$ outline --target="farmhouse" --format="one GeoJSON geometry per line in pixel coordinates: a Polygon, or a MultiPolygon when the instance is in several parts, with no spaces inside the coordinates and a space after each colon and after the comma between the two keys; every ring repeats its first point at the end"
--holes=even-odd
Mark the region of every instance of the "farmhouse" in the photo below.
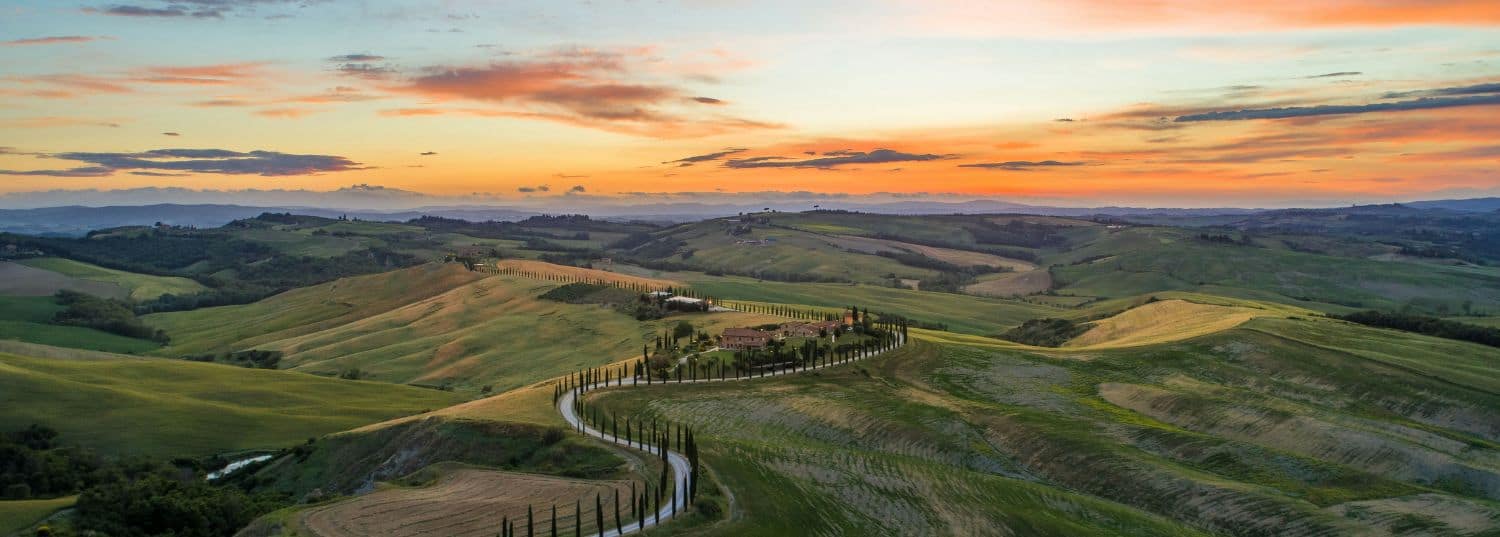
{"type": "Polygon", "coordinates": [[[819,337],[825,335],[838,333],[844,324],[838,321],[821,321],[817,322],[797,322],[782,324],[780,332],[783,337],[819,337]]]}
{"type": "Polygon", "coordinates": [[[773,338],[774,333],[748,328],[728,328],[723,331],[721,339],[720,346],[726,349],[735,350],[758,349],[764,348],[773,338]]]}

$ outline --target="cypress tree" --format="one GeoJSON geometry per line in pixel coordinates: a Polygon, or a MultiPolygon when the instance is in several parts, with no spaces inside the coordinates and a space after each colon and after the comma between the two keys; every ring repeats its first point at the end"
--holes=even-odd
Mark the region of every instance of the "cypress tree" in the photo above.
{"type": "Polygon", "coordinates": [[[509,523],[508,516],[502,516],[501,533],[501,537],[509,537],[508,529],[509,523]]]}
{"type": "Polygon", "coordinates": [[[527,537],[534,537],[534,523],[532,506],[528,503],[527,522],[527,537]]]}
{"type": "Polygon", "coordinates": [[[582,537],[581,512],[581,500],[575,500],[575,537],[582,537]]]}
{"type": "Polygon", "coordinates": [[[621,519],[620,502],[620,491],[615,489],[614,502],[614,516],[616,523],[617,534],[623,535],[623,523],[621,519]]]}
{"type": "Polygon", "coordinates": [[[556,506],[554,503],[551,508],[551,537],[558,537],[557,519],[556,512],[556,506]]]}
{"type": "Polygon", "coordinates": [[[596,493],[596,508],[595,512],[596,516],[596,527],[601,535],[605,529],[604,517],[602,509],[602,498],[600,494],[596,493]]]}

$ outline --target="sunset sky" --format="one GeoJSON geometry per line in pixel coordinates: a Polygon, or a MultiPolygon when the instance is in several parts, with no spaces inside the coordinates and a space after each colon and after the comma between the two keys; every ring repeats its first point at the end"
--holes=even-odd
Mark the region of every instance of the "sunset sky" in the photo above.
{"type": "Polygon", "coordinates": [[[1141,0],[913,1],[817,2],[772,0],[624,1],[9,0],[0,4],[0,193],[61,189],[124,189],[152,186],[204,189],[333,189],[362,183],[449,196],[477,193],[519,199],[581,195],[665,200],[665,193],[790,191],[943,195],[1065,205],[1288,206],[1500,195],[1500,3],[1493,0],[1141,0]]]}

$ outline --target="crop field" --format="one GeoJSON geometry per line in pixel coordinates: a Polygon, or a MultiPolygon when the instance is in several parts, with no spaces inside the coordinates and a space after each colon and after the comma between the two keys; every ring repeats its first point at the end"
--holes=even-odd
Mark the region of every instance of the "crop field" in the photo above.
{"type": "Polygon", "coordinates": [[[320,537],[410,536],[439,535],[460,537],[496,535],[503,519],[515,520],[520,532],[524,532],[528,504],[533,507],[537,528],[551,532],[551,506],[558,506],[558,535],[572,535],[579,524],[574,514],[575,502],[584,499],[590,500],[582,515],[582,533],[596,532],[593,500],[597,494],[605,498],[606,520],[613,522],[613,497],[629,498],[629,481],[609,480],[586,480],[469,468],[447,471],[433,484],[421,487],[391,487],[345,501],[306,510],[300,517],[301,530],[320,537]]]}
{"type": "Polygon", "coordinates": [[[199,456],[238,450],[279,448],[302,442],[306,438],[453,404],[462,399],[451,393],[418,388],[323,378],[304,374],[163,359],[110,356],[81,352],[76,358],[62,359],[0,354],[0,430],[16,430],[37,422],[61,431],[61,442],[86,446],[110,455],[199,456]]]}
{"type": "Polygon", "coordinates": [[[654,288],[681,286],[681,282],[668,279],[644,277],[623,273],[569,266],[529,260],[506,259],[493,263],[492,267],[501,270],[515,270],[553,275],[561,277],[587,281],[601,281],[654,288]]]}
{"type": "Polygon", "coordinates": [[[0,296],[25,296],[34,297],[51,296],[64,289],[71,290],[108,298],[125,298],[130,295],[128,289],[111,282],[89,280],[15,262],[0,262],[0,296]]]}
{"type": "Polygon", "coordinates": [[[1037,268],[1033,263],[980,252],[928,246],[891,240],[845,235],[830,237],[832,244],[844,249],[866,253],[877,253],[883,251],[904,251],[918,254],[962,267],[976,266],[1005,267],[1017,272],[1031,271],[1037,268]]]}
{"type": "Polygon", "coordinates": [[[1500,409],[1500,394],[1478,371],[1496,372],[1500,351],[1395,332],[1374,348],[1408,342],[1392,355],[1425,343],[1439,348],[1407,359],[1429,362],[1420,372],[1352,342],[1369,336],[1342,322],[1261,317],[1231,327],[1203,328],[1195,338],[1122,348],[1040,349],[946,333],[942,343],[920,341],[871,362],[800,376],[733,386],[677,386],[594,392],[592,400],[619,414],[655,417],[690,424],[698,433],[710,471],[736,494],[731,520],[693,534],[1053,534],[1388,535],[1419,526],[1434,535],[1464,535],[1499,523],[1500,425],[1488,418],[1500,409]]]}
{"type": "Polygon", "coordinates": [[[67,276],[84,280],[114,284],[128,291],[128,298],[139,301],[150,300],[165,294],[191,295],[208,289],[197,281],[182,277],[158,276],[121,271],[63,258],[36,258],[19,261],[25,265],[58,273],[67,276]]]}
{"type": "Polygon", "coordinates": [[[1178,298],[1154,302],[1130,309],[1111,317],[1094,322],[1088,331],[1068,342],[1068,347],[1093,347],[1098,348],[1148,345],[1191,338],[1233,328],[1253,318],[1271,314],[1262,310],[1189,302],[1178,298]]]}
{"type": "Polygon", "coordinates": [[[1051,287],[1052,281],[1050,274],[1047,270],[1030,270],[1022,272],[1002,273],[985,275],[978,278],[976,282],[962,288],[965,293],[981,296],[996,297],[1011,297],[1031,295],[1045,291],[1051,287]]]}

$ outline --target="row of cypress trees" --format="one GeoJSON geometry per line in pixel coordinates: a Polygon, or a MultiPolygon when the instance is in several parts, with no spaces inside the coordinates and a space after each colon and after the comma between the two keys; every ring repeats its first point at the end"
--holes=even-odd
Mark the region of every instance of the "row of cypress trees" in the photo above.
{"type": "MultiPolygon", "coordinates": [[[[696,437],[691,429],[670,423],[663,425],[652,419],[648,435],[646,420],[623,420],[625,445],[656,453],[661,457],[662,469],[658,482],[654,488],[648,483],[637,489],[635,481],[631,481],[630,518],[642,530],[647,519],[654,517],[657,524],[661,520],[663,496],[668,496],[670,488],[668,451],[673,450],[683,453],[689,464],[684,490],[670,493],[669,502],[670,516],[675,516],[681,503],[683,509],[696,500],[701,464],[696,437]]],[[[644,359],[629,366],[593,368],[581,370],[554,384],[554,404],[565,392],[574,391],[580,395],[598,386],[623,385],[629,372],[632,384],[638,383],[645,368],[644,359]]],[[[872,325],[880,328],[878,339],[864,341],[857,351],[851,349],[841,354],[825,356],[823,366],[860,358],[874,352],[892,349],[907,337],[908,323],[902,318],[875,321],[867,311],[851,308],[853,315],[868,327],[872,325]]],[[[621,438],[621,421],[618,416],[605,414],[598,408],[586,405],[579,399],[574,399],[575,410],[580,417],[579,432],[586,426],[598,430],[603,438],[611,438],[618,443],[621,438]]],[[[601,493],[596,495],[595,510],[595,527],[601,532],[607,529],[601,493]]],[[[620,498],[617,490],[613,501],[615,529],[621,533],[628,525],[620,509],[620,498]]],[[[499,537],[518,537],[518,522],[504,517],[499,537]]],[[[532,506],[528,505],[525,529],[527,537],[537,537],[538,528],[532,506]]],[[[575,537],[582,536],[582,505],[580,500],[575,502],[573,529],[575,537]]],[[[555,503],[551,508],[551,523],[546,527],[552,537],[560,535],[555,503]]],[[[803,370],[821,365],[816,360],[811,364],[800,364],[803,370]]],[[[725,380],[725,372],[720,368],[720,380],[725,380]]],[[[682,382],[680,367],[677,381],[682,382]]],[[[649,385],[651,375],[644,375],[649,385]]],[[[798,370],[795,363],[791,370],[798,370]]]]}

